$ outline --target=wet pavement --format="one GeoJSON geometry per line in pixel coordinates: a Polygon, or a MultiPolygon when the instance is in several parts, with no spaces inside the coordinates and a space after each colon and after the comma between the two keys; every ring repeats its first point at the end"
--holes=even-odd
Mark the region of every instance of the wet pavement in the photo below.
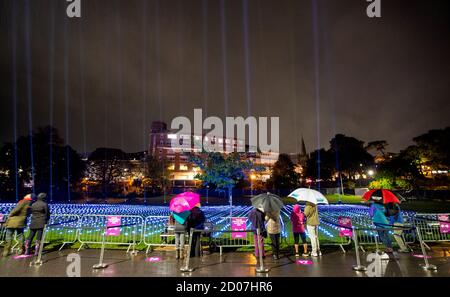
{"type": "MultiPolygon", "coordinates": [[[[195,270],[191,272],[181,272],[180,269],[186,261],[176,260],[174,250],[167,248],[155,250],[147,255],[142,250],[135,256],[128,254],[123,250],[105,250],[104,261],[109,266],[104,269],[95,269],[91,267],[99,262],[100,249],[87,249],[79,251],[80,261],[80,271],[82,277],[109,276],[131,277],[135,276],[146,277],[171,277],[176,276],[211,277],[250,277],[254,276],[285,277],[318,277],[322,276],[335,277],[363,277],[369,275],[375,271],[374,265],[366,261],[370,252],[361,253],[362,265],[367,266],[369,272],[356,272],[351,268],[356,262],[354,251],[343,252],[337,249],[329,250],[324,250],[322,257],[316,258],[296,258],[292,255],[284,255],[278,260],[274,260],[269,256],[263,261],[270,272],[261,274],[254,271],[257,264],[256,258],[249,252],[226,252],[221,256],[217,253],[208,254],[200,258],[193,258],[190,265],[195,270]]],[[[412,276],[416,277],[437,276],[450,277],[450,245],[435,246],[430,254],[429,263],[437,266],[437,271],[426,271],[419,266],[425,262],[423,258],[415,257],[410,254],[397,254],[389,260],[383,260],[380,272],[385,276],[412,276]]],[[[14,259],[14,257],[0,258],[0,276],[25,276],[32,277],[37,276],[60,277],[67,276],[66,272],[70,263],[67,256],[72,253],[77,253],[76,250],[67,249],[60,252],[56,251],[47,253],[43,256],[44,262],[42,266],[30,266],[31,258],[14,259]]]]}

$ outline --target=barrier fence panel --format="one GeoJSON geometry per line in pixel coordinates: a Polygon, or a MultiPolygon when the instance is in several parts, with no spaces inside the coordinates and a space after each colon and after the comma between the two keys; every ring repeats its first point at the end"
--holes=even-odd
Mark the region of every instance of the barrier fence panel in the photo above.
{"type": "Polygon", "coordinates": [[[84,246],[91,244],[96,244],[100,245],[104,242],[105,245],[128,245],[127,253],[130,248],[140,244],[143,239],[143,231],[144,221],[143,217],[134,215],[82,215],[80,222],[79,235],[78,237],[81,244],[79,250],[84,246]],[[103,237],[105,234],[105,240],[103,237]]]}
{"type": "Polygon", "coordinates": [[[441,242],[450,241],[450,213],[434,214],[423,214],[417,213],[414,218],[414,225],[420,230],[423,242],[441,242]]]}
{"type": "Polygon", "coordinates": [[[214,246],[219,247],[221,256],[224,247],[245,247],[254,245],[254,237],[252,232],[248,232],[248,229],[250,229],[250,223],[247,219],[247,217],[221,217],[215,224],[213,229],[210,233],[212,241],[214,246]]]}
{"type": "Polygon", "coordinates": [[[7,215],[3,214],[0,213],[0,245],[2,245],[4,241],[5,243],[6,237],[6,231],[5,224],[7,217],[7,215]]]}
{"type": "Polygon", "coordinates": [[[147,254],[152,246],[171,246],[175,247],[175,236],[174,232],[173,227],[169,225],[169,216],[147,216],[144,223],[143,240],[144,243],[147,247],[147,254]]]}
{"type": "Polygon", "coordinates": [[[55,214],[50,216],[50,220],[46,227],[46,232],[45,243],[58,243],[62,244],[59,250],[61,250],[65,245],[69,245],[73,244],[78,240],[78,236],[80,225],[80,216],[72,214],[55,214]]]}

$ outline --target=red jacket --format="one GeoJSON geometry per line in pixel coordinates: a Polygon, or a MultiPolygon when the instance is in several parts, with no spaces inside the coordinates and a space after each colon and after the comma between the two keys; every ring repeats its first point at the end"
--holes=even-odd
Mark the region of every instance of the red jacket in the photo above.
{"type": "Polygon", "coordinates": [[[294,207],[290,217],[292,224],[292,229],[294,233],[304,233],[305,231],[305,217],[303,213],[302,213],[299,205],[294,205],[294,207]]]}

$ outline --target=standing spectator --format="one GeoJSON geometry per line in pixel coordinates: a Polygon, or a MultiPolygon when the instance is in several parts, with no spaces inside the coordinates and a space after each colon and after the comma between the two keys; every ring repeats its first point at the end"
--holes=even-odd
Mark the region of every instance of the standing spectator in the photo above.
{"type": "Polygon", "coordinates": [[[262,258],[265,258],[264,243],[264,238],[267,237],[267,232],[265,226],[265,215],[263,211],[257,208],[255,208],[250,211],[249,215],[249,219],[253,227],[254,236],[255,254],[256,258],[260,257],[259,256],[259,249],[258,244],[261,245],[261,252],[262,258]],[[257,231],[258,227],[260,229],[260,233],[259,238],[258,238],[256,229],[257,231]]]}
{"type": "Polygon", "coordinates": [[[186,233],[187,225],[186,221],[182,224],[180,223],[176,220],[174,220],[174,231],[175,237],[176,255],[176,259],[183,259],[184,257],[185,233],[186,233]]]}
{"type": "Polygon", "coordinates": [[[291,221],[293,234],[294,238],[295,256],[299,258],[299,238],[301,238],[303,246],[303,256],[308,256],[308,250],[306,238],[305,227],[305,217],[301,210],[300,206],[298,204],[294,205],[293,210],[290,217],[291,221]]]}
{"type": "Polygon", "coordinates": [[[389,220],[389,224],[400,228],[395,228],[394,231],[394,238],[397,243],[399,247],[399,252],[405,253],[409,253],[411,250],[407,245],[404,240],[403,235],[404,219],[400,208],[398,204],[394,203],[388,203],[386,206],[387,213],[389,220]]]}
{"type": "Polygon", "coordinates": [[[31,245],[33,241],[35,235],[37,234],[35,248],[35,256],[38,253],[41,242],[43,231],[45,226],[48,222],[50,218],[50,214],[49,207],[46,201],[47,194],[41,192],[37,197],[37,201],[31,205],[31,222],[29,227],[30,229],[30,233],[28,238],[25,243],[25,254],[30,256],[31,245]]]}
{"type": "Polygon", "coordinates": [[[311,245],[312,249],[311,256],[313,257],[317,257],[322,255],[320,248],[320,244],[318,234],[318,229],[320,222],[319,220],[318,209],[317,205],[314,204],[306,201],[306,205],[304,210],[304,214],[306,217],[307,230],[311,241],[311,245]]]}
{"type": "Polygon", "coordinates": [[[13,234],[16,233],[17,239],[19,243],[19,249],[18,253],[19,255],[23,254],[25,248],[24,245],[24,234],[23,234],[27,219],[29,215],[29,209],[32,202],[34,198],[34,194],[27,194],[23,199],[19,201],[14,209],[10,213],[5,224],[6,232],[6,243],[3,252],[3,257],[6,257],[11,254],[11,249],[13,234]]]}
{"type": "Polygon", "coordinates": [[[266,216],[267,224],[267,231],[269,235],[271,241],[271,245],[273,254],[274,261],[279,259],[280,241],[281,226],[280,219],[280,212],[268,212],[266,216]]]}
{"type": "MultiPolygon", "coordinates": [[[[191,211],[191,213],[187,219],[187,229],[189,233],[191,228],[198,229],[204,229],[205,216],[203,211],[200,208],[200,203],[198,203],[191,211]]],[[[201,247],[201,233],[199,232],[194,232],[192,238],[192,242],[190,254],[190,257],[200,257],[201,247]]]]}
{"type": "MultiPolygon", "coordinates": [[[[391,239],[389,235],[389,222],[387,219],[385,214],[386,210],[383,204],[381,196],[379,200],[375,200],[372,204],[369,210],[369,214],[372,218],[373,223],[378,229],[377,231],[380,239],[385,246],[385,253],[391,253],[393,252],[391,239]]],[[[372,199],[376,199],[376,197],[372,196],[372,199]]]]}

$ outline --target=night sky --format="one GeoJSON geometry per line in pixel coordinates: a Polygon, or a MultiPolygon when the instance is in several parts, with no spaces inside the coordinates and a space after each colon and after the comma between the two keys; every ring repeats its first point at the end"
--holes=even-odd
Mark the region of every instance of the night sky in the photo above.
{"type": "Polygon", "coordinates": [[[0,142],[11,141],[15,135],[25,135],[31,126],[54,124],[65,140],[80,152],[91,151],[98,147],[115,147],[131,152],[146,150],[151,122],[160,119],[168,123],[176,116],[193,116],[193,108],[203,108],[204,116],[280,116],[280,147],[283,152],[298,152],[302,134],[309,152],[322,145],[328,148],[331,137],[338,132],[367,141],[384,139],[390,144],[387,150],[396,152],[412,143],[412,138],[434,128],[443,128],[450,125],[450,0],[434,1],[382,0],[382,18],[371,19],[366,16],[366,0],[228,0],[224,1],[212,0],[82,0],[82,17],[71,19],[66,17],[66,0],[0,0],[0,142]]]}

